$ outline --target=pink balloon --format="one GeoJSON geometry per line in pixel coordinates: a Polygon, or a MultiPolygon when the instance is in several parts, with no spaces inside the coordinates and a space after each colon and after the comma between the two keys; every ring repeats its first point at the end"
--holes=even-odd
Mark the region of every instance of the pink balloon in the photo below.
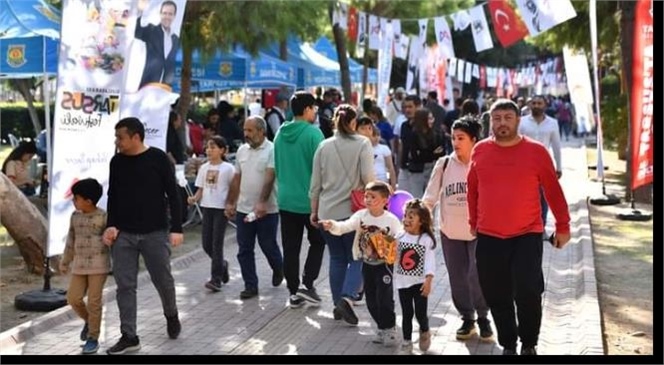
{"type": "Polygon", "coordinates": [[[404,211],[406,202],[414,198],[409,192],[401,190],[397,190],[391,197],[388,203],[388,210],[401,220],[403,219],[404,215],[404,211]]]}

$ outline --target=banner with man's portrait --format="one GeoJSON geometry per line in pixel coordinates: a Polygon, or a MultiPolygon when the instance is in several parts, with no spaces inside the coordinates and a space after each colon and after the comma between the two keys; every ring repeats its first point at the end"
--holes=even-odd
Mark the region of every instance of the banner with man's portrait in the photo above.
{"type": "Polygon", "coordinates": [[[162,109],[158,104],[171,102],[170,84],[173,76],[169,74],[171,57],[174,71],[175,53],[179,47],[179,30],[185,6],[185,0],[122,0],[106,1],[84,0],[63,0],[55,114],[53,125],[53,148],[49,203],[49,234],[47,253],[49,257],[60,254],[64,251],[71,213],[74,209],[70,188],[76,181],[86,178],[96,178],[105,190],[97,206],[106,209],[109,163],[116,151],[114,140],[115,126],[121,117],[138,116],[152,135],[164,140],[146,139],[146,144],[164,149],[169,105],[162,109]],[[145,39],[144,49],[157,48],[161,50],[160,60],[149,59],[147,50],[141,60],[140,54],[133,54],[139,37],[145,39]],[[149,106],[155,114],[147,114],[140,108],[132,108],[137,104],[149,106]],[[146,36],[150,31],[139,29],[139,23],[162,36],[146,36]],[[139,88],[143,79],[151,81],[139,88]],[[160,89],[153,92],[142,91],[150,88],[160,89]],[[163,83],[163,87],[152,86],[163,83]],[[164,125],[152,124],[158,121],[164,125]],[[141,77],[134,83],[136,77],[141,77]]]}

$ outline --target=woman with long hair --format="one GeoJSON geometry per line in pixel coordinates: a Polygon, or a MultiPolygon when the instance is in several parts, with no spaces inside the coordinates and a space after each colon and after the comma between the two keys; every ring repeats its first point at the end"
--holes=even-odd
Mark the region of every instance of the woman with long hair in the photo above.
{"type": "Polygon", "coordinates": [[[422,197],[427,182],[433,169],[433,165],[437,158],[443,155],[444,151],[442,141],[435,136],[433,128],[434,117],[430,110],[426,108],[420,108],[415,113],[412,127],[413,133],[411,142],[409,171],[411,172],[408,185],[411,189],[410,193],[415,197],[422,197]]]}
{"type": "MultiPolygon", "coordinates": [[[[356,133],[357,113],[352,105],[342,104],[335,109],[333,118],[336,128],[334,135],[320,143],[314,157],[309,195],[311,200],[311,224],[317,226],[319,220],[346,220],[352,215],[351,202],[351,192],[362,187],[374,180],[373,149],[370,140],[356,133]]],[[[353,310],[352,305],[362,284],[362,261],[354,259],[352,249],[355,232],[350,232],[339,236],[335,236],[326,231],[322,231],[324,239],[330,253],[330,265],[329,274],[330,286],[335,307],[334,312],[336,319],[344,319],[348,324],[357,325],[358,319],[353,310]]]]}
{"type": "Polygon", "coordinates": [[[27,196],[31,196],[35,194],[36,190],[35,188],[36,184],[35,180],[30,177],[30,173],[29,162],[37,152],[36,144],[33,142],[21,142],[15,149],[11,151],[9,155],[4,162],[2,166],[2,172],[27,196]]]}

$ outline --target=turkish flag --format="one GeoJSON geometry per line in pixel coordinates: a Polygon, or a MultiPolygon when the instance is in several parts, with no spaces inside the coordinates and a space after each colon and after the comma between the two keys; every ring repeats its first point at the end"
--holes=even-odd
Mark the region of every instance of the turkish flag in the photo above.
{"type": "Polygon", "coordinates": [[[508,47],[522,39],[530,33],[521,19],[507,2],[507,0],[488,0],[489,8],[494,27],[494,30],[498,39],[503,47],[508,47]]]}
{"type": "Polygon", "coordinates": [[[347,33],[349,39],[355,41],[357,38],[357,26],[358,22],[357,17],[357,11],[355,7],[350,7],[348,13],[348,18],[347,16],[348,22],[347,33]]]}

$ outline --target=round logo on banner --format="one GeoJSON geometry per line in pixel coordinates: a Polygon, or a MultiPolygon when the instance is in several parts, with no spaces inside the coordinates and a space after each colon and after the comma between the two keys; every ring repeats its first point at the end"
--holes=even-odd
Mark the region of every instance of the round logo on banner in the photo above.
{"type": "Polygon", "coordinates": [[[389,275],[385,275],[384,274],[383,279],[384,284],[390,284],[392,279],[393,278],[389,275]]]}

